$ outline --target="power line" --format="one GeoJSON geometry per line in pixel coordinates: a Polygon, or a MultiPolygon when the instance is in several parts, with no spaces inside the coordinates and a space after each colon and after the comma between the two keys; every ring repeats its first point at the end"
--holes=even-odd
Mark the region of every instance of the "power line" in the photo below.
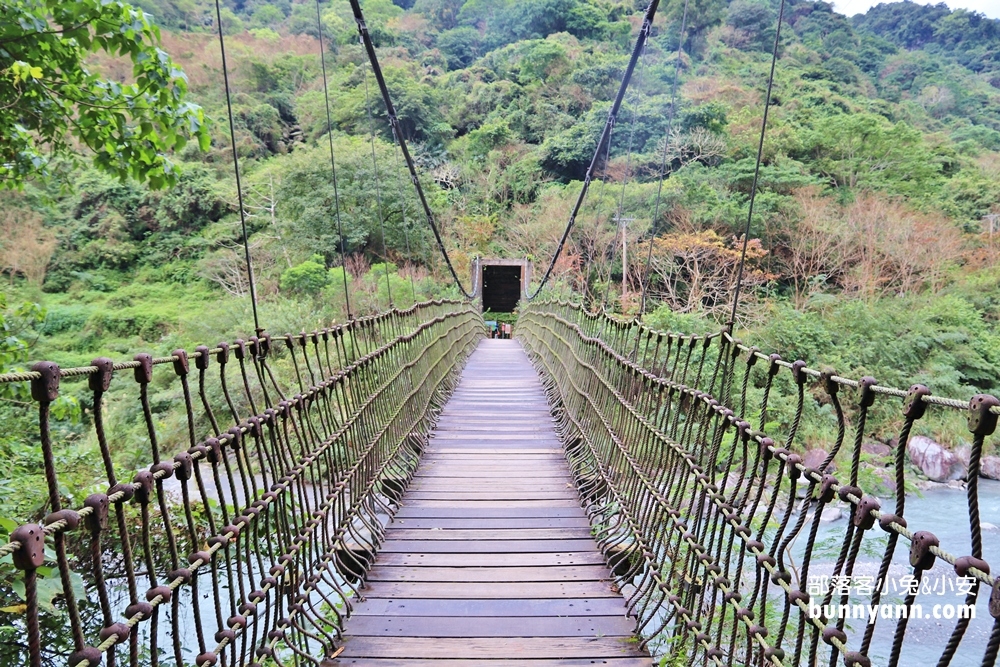
{"type": "Polygon", "coordinates": [[[601,311],[606,312],[607,301],[610,293],[612,270],[614,259],[617,252],[617,240],[619,231],[622,236],[622,304],[623,308],[626,291],[627,273],[626,259],[627,235],[627,223],[636,219],[624,216],[625,197],[630,174],[636,123],[639,115],[639,107],[641,100],[642,83],[646,60],[646,50],[644,46],[640,60],[639,72],[636,82],[636,88],[633,100],[633,111],[630,126],[627,148],[625,172],[622,179],[622,185],[616,213],[614,219],[617,225],[615,238],[612,245],[611,260],[608,267],[608,279],[601,305],[601,311]]]}
{"type": "Polygon", "coordinates": [[[246,216],[244,208],[237,147],[225,50],[225,46],[221,16],[221,9],[219,0],[215,0],[216,15],[226,98],[230,136],[231,141],[242,235],[251,301],[255,329],[258,336],[265,331],[260,325],[258,312],[256,290],[246,223],[246,216]]]}
{"type": "MultiPolygon", "coordinates": [[[[529,301],[537,297],[548,281],[555,265],[562,252],[586,196],[603,147],[608,142],[626,91],[636,65],[652,30],[652,23],[660,0],[652,0],[647,8],[642,25],[619,89],[596,147],[581,190],[552,259],[538,286],[533,293],[524,296],[529,301]]],[[[351,0],[354,6],[358,0],[351,0]]]]}
{"type": "Polygon", "coordinates": [[[656,237],[663,185],[666,175],[666,170],[670,139],[677,106],[677,87],[685,39],[689,0],[685,0],[682,15],[678,45],[675,61],[674,74],[671,89],[671,99],[660,169],[657,193],[652,221],[650,241],[642,279],[641,290],[640,307],[637,318],[641,319],[644,313],[653,245],[656,237]]]}
{"type": "Polygon", "coordinates": [[[345,244],[339,201],[339,193],[336,173],[335,154],[333,143],[333,130],[328,87],[328,80],[325,63],[325,50],[323,42],[323,33],[320,9],[320,0],[316,0],[316,12],[323,81],[324,97],[325,101],[331,170],[334,194],[335,213],[340,244],[339,244],[346,311],[348,320],[353,320],[348,286],[345,244]]]}
{"type": "Polygon", "coordinates": [[[386,282],[389,307],[394,308],[393,302],[389,269],[389,260],[387,254],[384,221],[384,211],[382,199],[375,144],[376,139],[370,101],[367,70],[364,70],[364,77],[365,97],[369,127],[374,179],[379,223],[379,229],[382,240],[382,249],[383,263],[386,282]]]}
{"type": "Polygon", "coordinates": [[[769,76],[761,126],[759,141],[746,225],[744,231],[742,247],[730,319],[726,327],[731,334],[735,322],[744,273],[745,260],[748,247],[749,233],[752,220],[762,158],[766,129],[780,40],[780,34],[785,6],[785,0],[781,0],[773,49],[769,76]]]}
{"type": "Polygon", "coordinates": [[[476,294],[465,289],[455,270],[444,244],[416,172],[415,165],[400,128],[399,123],[378,59],[358,0],[350,0],[359,33],[384,101],[389,121],[404,158],[427,221],[433,232],[438,245],[454,281],[462,294],[469,299],[475,298],[476,294]]]}

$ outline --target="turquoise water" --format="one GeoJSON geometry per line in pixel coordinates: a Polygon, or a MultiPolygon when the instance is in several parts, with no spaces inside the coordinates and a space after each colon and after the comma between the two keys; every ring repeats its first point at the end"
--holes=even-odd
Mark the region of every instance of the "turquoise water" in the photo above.
{"type": "MultiPolygon", "coordinates": [[[[899,666],[936,665],[955,625],[955,620],[927,618],[935,605],[956,605],[964,603],[964,595],[951,587],[958,579],[952,566],[938,558],[933,568],[924,574],[929,590],[922,589],[916,600],[924,610],[925,618],[909,620],[899,666]]],[[[968,555],[972,548],[965,489],[936,488],[907,498],[904,515],[911,531],[931,531],[940,541],[941,548],[956,556],[968,555]]],[[[959,649],[951,663],[954,667],[979,666],[994,622],[988,611],[989,589],[982,587],[975,608],[976,616],[970,623],[959,649]]],[[[822,547],[819,560],[809,574],[830,574],[847,525],[846,517],[838,521],[821,525],[817,541],[822,547]]],[[[853,575],[876,577],[887,537],[877,526],[866,535],[853,575]]],[[[893,592],[892,585],[912,572],[909,562],[909,540],[899,538],[887,576],[891,590],[881,598],[883,603],[901,603],[904,596],[901,584],[899,592],[893,592]]],[[[980,479],[979,498],[981,521],[1000,526],[1000,482],[980,479]]],[[[879,619],[876,624],[871,653],[873,667],[887,664],[896,620],[879,619]]],[[[984,559],[1000,569],[1000,529],[986,529],[982,534],[984,559]]],[[[848,644],[856,648],[865,629],[865,621],[849,619],[846,629],[851,639],[848,644]]],[[[893,499],[883,499],[882,506],[887,511],[892,511],[893,499]]],[[[804,550],[805,536],[801,535],[796,546],[804,550]]],[[[858,596],[857,603],[866,602],[858,596]]]]}

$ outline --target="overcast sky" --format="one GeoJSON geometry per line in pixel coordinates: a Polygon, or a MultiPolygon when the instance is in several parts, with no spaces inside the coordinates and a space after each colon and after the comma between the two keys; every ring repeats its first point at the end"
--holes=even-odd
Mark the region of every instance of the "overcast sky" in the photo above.
{"type": "MultiPolygon", "coordinates": [[[[992,18],[1000,18],[1000,0],[945,0],[946,4],[953,9],[964,8],[982,13],[992,18]]],[[[868,8],[887,0],[832,0],[837,11],[850,16],[859,13],[864,13],[868,8]]],[[[913,0],[920,4],[936,4],[942,0],[913,0]]]]}

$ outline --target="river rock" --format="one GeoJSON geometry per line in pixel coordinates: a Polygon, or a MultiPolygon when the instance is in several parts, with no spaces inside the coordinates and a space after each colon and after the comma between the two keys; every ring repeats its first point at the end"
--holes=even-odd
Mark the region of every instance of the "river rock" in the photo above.
{"type": "Polygon", "coordinates": [[[724,478],[721,491],[727,491],[738,488],[740,481],[740,476],[738,472],[731,472],[724,478]]]}
{"type": "Polygon", "coordinates": [[[1000,480],[1000,456],[984,456],[981,460],[980,475],[983,477],[996,480],[1000,480]]]}
{"type": "Polygon", "coordinates": [[[865,442],[862,446],[862,451],[872,456],[879,458],[888,458],[892,453],[892,448],[888,445],[878,442],[865,442]]]}
{"type": "Polygon", "coordinates": [[[821,514],[821,523],[831,523],[843,519],[844,514],[840,507],[825,507],[821,514]]]}
{"type": "Polygon", "coordinates": [[[896,492],[896,484],[895,475],[893,471],[883,468],[873,468],[874,475],[878,478],[882,490],[892,493],[896,492]]]}
{"type": "Polygon", "coordinates": [[[971,455],[971,445],[962,445],[953,449],[953,453],[962,464],[967,471],[971,455]]]}
{"type": "Polygon", "coordinates": [[[808,468],[818,468],[826,458],[828,454],[828,452],[822,449],[810,449],[803,455],[803,465],[808,468]]]}
{"type": "Polygon", "coordinates": [[[981,522],[980,526],[982,531],[987,532],[1000,532],[1000,527],[994,524],[986,522],[981,522]]]}
{"type": "Polygon", "coordinates": [[[958,457],[938,443],[925,436],[913,436],[907,444],[907,451],[913,464],[923,472],[930,480],[938,482],[946,482],[964,477],[965,473],[965,468],[958,457]]]}

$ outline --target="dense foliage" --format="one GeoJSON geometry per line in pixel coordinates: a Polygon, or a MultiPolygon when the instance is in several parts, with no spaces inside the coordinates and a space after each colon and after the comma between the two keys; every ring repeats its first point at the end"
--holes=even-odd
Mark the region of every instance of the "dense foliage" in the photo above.
{"type": "Polygon", "coordinates": [[[18,186],[31,177],[46,172],[50,158],[75,154],[75,143],[91,149],[97,166],[122,178],[132,177],[158,188],[176,182],[175,166],[166,153],[182,149],[189,138],[195,137],[207,149],[209,138],[202,109],[185,101],[186,81],[167,53],[159,48],[160,32],[147,15],[126,3],[115,1],[4,0],[0,5],[0,134],[0,186],[18,186]],[[100,52],[126,58],[132,65],[127,81],[101,75],[87,63],[89,55],[100,52]]]}

